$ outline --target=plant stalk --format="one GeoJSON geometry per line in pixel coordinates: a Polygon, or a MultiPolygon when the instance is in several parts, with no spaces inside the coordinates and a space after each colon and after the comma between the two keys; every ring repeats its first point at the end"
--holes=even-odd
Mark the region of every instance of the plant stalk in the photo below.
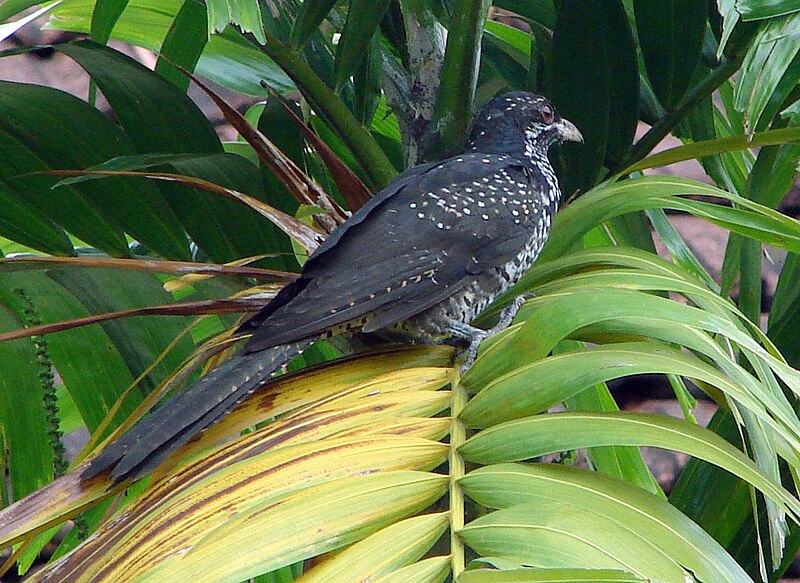
{"type": "Polygon", "coordinates": [[[457,533],[464,527],[465,519],[465,502],[463,492],[458,482],[465,474],[465,462],[457,449],[466,441],[466,426],[458,417],[468,401],[467,391],[461,386],[458,365],[456,365],[451,376],[452,395],[451,414],[449,466],[450,530],[450,543],[452,579],[456,580],[465,567],[465,552],[463,543],[457,533]]]}
{"type": "Polygon", "coordinates": [[[264,49],[267,54],[292,80],[316,112],[326,120],[358,160],[372,187],[380,190],[396,175],[396,171],[383,151],[371,135],[346,107],[331,88],[326,85],[295,49],[287,46],[271,35],[267,35],[264,49]]]}
{"type": "MultiPolygon", "coordinates": [[[[433,118],[440,81],[446,43],[447,32],[435,17],[426,2],[418,0],[402,0],[401,6],[408,47],[408,72],[393,72],[393,78],[389,78],[387,97],[400,122],[403,141],[406,167],[413,166],[424,152],[430,133],[430,123],[433,118]],[[402,81],[397,81],[402,74],[402,81]]],[[[393,57],[389,56],[387,60],[392,61],[393,57]]]]}
{"type": "Polygon", "coordinates": [[[442,69],[445,73],[441,78],[434,116],[430,129],[433,133],[435,139],[426,153],[426,159],[438,159],[451,154],[462,139],[472,120],[473,104],[479,68],[482,36],[490,4],[489,0],[456,0],[453,4],[451,22],[442,69]]]}

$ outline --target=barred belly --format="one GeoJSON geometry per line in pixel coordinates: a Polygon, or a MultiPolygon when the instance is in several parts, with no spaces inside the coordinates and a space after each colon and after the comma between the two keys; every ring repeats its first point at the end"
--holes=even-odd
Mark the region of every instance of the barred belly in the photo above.
{"type": "Polygon", "coordinates": [[[532,265],[540,253],[546,239],[537,233],[530,237],[524,249],[511,261],[486,273],[480,274],[475,281],[438,304],[398,324],[392,330],[418,342],[438,342],[451,336],[452,325],[456,322],[469,324],[492,303],[494,299],[520,280],[532,265]]]}

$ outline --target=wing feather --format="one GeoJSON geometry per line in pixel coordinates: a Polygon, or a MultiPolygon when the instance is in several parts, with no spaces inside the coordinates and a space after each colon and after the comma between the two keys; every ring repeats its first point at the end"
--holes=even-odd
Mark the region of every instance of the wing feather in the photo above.
{"type": "Polygon", "coordinates": [[[364,331],[375,330],[408,318],[434,305],[470,283],[482,272],[512,259],[523,246],[525,233],[509,209],[499,204],[484,213],[483,202],[478,202],[479,192],[495,194],[484,189],[503,172],[521,184],[530,180],[521,163],[510,157],[473,154],[419,167],[396,180],[342,226],[309,258],[299,279],[285,288],[249,325],[254,334],[245,349],[250,352],[320,335],[327,330],[369,315],[375,315],[364,331]]]}

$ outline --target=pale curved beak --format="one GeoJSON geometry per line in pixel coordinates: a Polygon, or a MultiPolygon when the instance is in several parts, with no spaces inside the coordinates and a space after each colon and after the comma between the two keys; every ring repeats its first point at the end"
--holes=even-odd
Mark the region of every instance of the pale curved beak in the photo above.
{"type": "Polygon", "coordinates": [[[555,124],[558,129],[560,141],[566,141],[583,142],[583,136],[576,126],[568,120],[563,118],[555,124]]]}

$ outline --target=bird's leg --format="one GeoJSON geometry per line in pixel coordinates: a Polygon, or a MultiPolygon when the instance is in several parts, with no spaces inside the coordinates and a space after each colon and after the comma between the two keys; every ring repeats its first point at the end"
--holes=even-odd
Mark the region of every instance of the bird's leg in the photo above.
{"type": "Polygon", "coordinates": [[[451,330],[453,338],[468,341],[468,346],[465,351],[467,355],[466,359],[461,368],[462,375],[472,364],[477,356],[478,347],[483,340],[488,337],[489,332],[462,322],[457,322],[452,325],[451,330]]]}
{"type": "Polygon", "coordinates": [[[501,331],[510,326],[519,311],[528,297],[535,297],[535,296],[524,294],[514,298],[511,303],[502,310],[498,323],[493,328],[488,331],[488,337],[500,332],[501,331]]]}
{"type": "Polygon", "coordinates": [[[467,340],[469,344],[466,350],[466,358],[465,362],[462,366],[461,371],[463,373],[472,365],[477,356],[478,349],[482,341],[506,329],[512,322],[514,318],[526,300],[525,296],[517,296],[509,305],[504,308],[500,315],[499,321],[495,326],[488,330],[483,330],[464,323],[455,323],[452,327],[453,336],[462,339],[467,340]]]}

